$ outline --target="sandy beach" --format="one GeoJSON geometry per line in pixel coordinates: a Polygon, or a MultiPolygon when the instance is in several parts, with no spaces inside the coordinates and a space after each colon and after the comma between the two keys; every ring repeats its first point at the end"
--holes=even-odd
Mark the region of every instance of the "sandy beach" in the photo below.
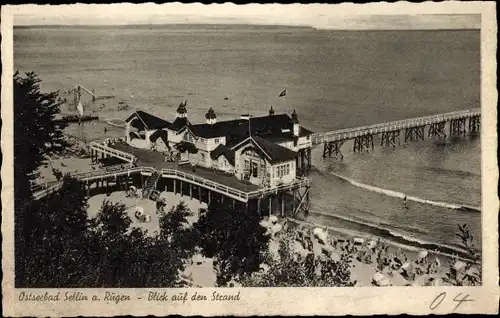
{"type": "MultiPolygon", "coordinates": [[[[123,204],[127,207],[128,215],[133,222],[132,226],[147,230],[148,235],[156,235],[159,231],[158,218],[154,200],[128,197],[123,191],[112,192],[109,196],[102,194],[93,196],[89,199],[88,216],[93,218],[97,213],[102,203],[107,200],[113,203],[118,202],[123,204]],[[146,214],[151,216],[151,221],[146,223],[139,221],[134,214],[138,207],[143,209],[146,214]]],[[[368,264],[356,259],[357,253],[354,253],[351,271],[352,280],[357,281],[356,286],[371,286],[376,273],[381,272],[390,284],[396,286],[415,285],[422,286],[427,284],[426,279],[429,275],[417,276],[413,282],[404,278],[399,270],[388,270],[378,271],[376,261],[368,264]]],[[[187,261],[185,270],[180,277],[191,286],[213,287],[216,281],[216,275],[213,268],[213,260],[202,256],[197,252],[191,259],[187,261]]],[[[166,198],[166,212],[181,202],[185,203],[192,213],[187,219],[190,227],[196,222],[199,216],[198,212],[200,208],[207,208],[206,204],[195,199],[171,193],[161,192],[160,197],[166,198]]],[[[444,277],[451,259],[429,253],[428,264],[438,258],[441,265],[436,273],[430,276],[438,278],[444,277]]],[[[390,256],[403,252],[407,257],[409,262],[414,262],[417,258],[420,251],[415,249],[400,249],[392,245],[388,250],[390,256]]],[[[317,258],[323,254],[326,245],[317,239],[313,239],[313,252],[317,258]]],[[[284,237],[274,236],[270,239],[269,250],[272,255],[277,255],[279,241],[284,237]]],[[[342,233],[330,231],[329,236],[338,242],[346,242],[353,238],[342,233]]],[[[304,255],[308,251],[296,241],[294,247],[296,253],[304,255]]],[[[300,229],[306,232],[311,230],[314,226],[310,225],[300,229]]],[[[433,284],[445,284],[440,278],[433,284]]],[[[337,247],[332,249],[340,256],[340,251],[337,247]]],[[[268,226],[267,218],[263,220],[263,226],[268,226]]],[[[280,219],[278,223],[283,224],[286,219],[280,219]]],[[[361,249],[361,244],[357,247],[361,249]]]]}
{"type": "MultiPolygon", "coordinates": [[[[156,235],[159,231],[158,219],[155,202],[149,199],[127,197],[124,191],[116,191],[107,196],[103,193],[89,197],[88,218],[94,217],[105,200],[122,203],[127,207],[128,214],[133,222],[132,226],[147,230],[148,235],[156,235]],[[134,216],[137,208],[142,209],[146,214],[151,216],[150,222],[141,222],[134,216]]],[[[53,158],[40,168],[40,181],[47,182],[56,180],[51,171],[52,168],[57,169],[64,173],[71,173],[91,171],[92,167],[90,159],[85,157],[85,143],[73,138],[75,145],[69,153],[61,157],[53,158]]],[[[216,275],[213,268],[213,260],[204,257],[196,252],[192,259],[186,262],[186,269],[181,276],[184,281],[193,286],[211,287],[215,285],[216,275]]],[[[165,212],[179,204],[181,201],[185,203],[192,213],[187,219],[190,227],[197,221],[199,208],[207,208],[207,204],[185,196],[162,191],[159,196],[165,198],[166,203],[165,212]]],[[[355,238],[358,242],[362,241],[367,242],[375,239],[361,233],[355,237],[350,233],[330,227],[326,227],[298,220],[287,219],[286,221],[302,225],[301,231],[310,231],[314,228],[323,228],[330,237],[339,242],[346,242],[355,238]]],[[[356,259],[354,254],[351,270],[351,278],[357,282],[355,286],[372,286],[374,275],[378,272],[376,262],[367,264],[356,259]]],[[[409,281],[403,277],[399,271],[386,271],[382,273],[387,279],[385,283],[397,286],[414,285],[425,286],[427,275],[418,276],[415,281],[409,281]]],[[[410,262],[415,261],[422,249],[388,241],[388,255],[394,255],[404,253],[410,262]]],[[[437,257],[441,265],[434,277],[444,277],[450,263],[454,261],[450,255],[440,255],[429,252],[428,261],[433,262],[437,257]]],[[[317,257],[323,253],[324,246],[317,240],[313,239],[313,252],[317,257]]],[[[269,246],[270,252],[276,254],[279,243],[279,237],[272,237],[269,246]]],[[[301,244],[296,243],[294,252],[302,254],[307,253],[301,244]]],[[[112,127],[102,122],[96,122],[93,126],[112,127]]],[[[446,284],[440,279],[436,279],[433,284],[446,284]]],[[[115,128],[116,138],[120,130],[115,128]]],[[[286,219],[282,219],[278,222],[283,223],[286,219]]],[[[105,136],[97,136],[99,140],[105,136]]],[[[71,136],[71,130],[67,133],[71,136]]]]}

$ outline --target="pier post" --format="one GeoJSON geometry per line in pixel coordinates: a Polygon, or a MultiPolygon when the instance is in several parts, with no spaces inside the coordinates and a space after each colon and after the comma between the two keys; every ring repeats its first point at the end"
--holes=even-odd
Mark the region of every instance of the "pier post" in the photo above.
{"type": "Polygon", "coordinates": [[[191,200],[193,197],[192,185],[190,182],[189,184],[190,198],[191,200]]]}
{"type": "Polygon", "coordinates": [[[312,154],[311,148],[309,148],[307,149],[308,161],[308,171],[312,170],[311,169],[312,163],[312,156],[311,152],[312,154]]]}
{"type": "Polygon", "coordinates": [[[457,136],[465,135],[466,133],[466,124],[467,118],[463,117],[465,118],[459,118],[450,120],[450,136],[454,135],[457,136]]]}
{"type": "Polygon", "coordinates": [[[202,200],[201,187],[198,186],[198,200],[201,204],[202,200]]]}
{"type": "Polygon", "coordinates": [[[184,181],[180,180],[180,194],[182,198],[183,196],[183,182],[184,181]]]}
{"type": "Polygon", "coordinates": [[[284,191],[281,195],[281,217],[284,217],[285,213],[285,208],[284,199],[285,195],[284,191]]]}
{"type": "Polygon", "coordinates": [[[394,149],[396,146],[396,141],[400,146],[400,131],[398,130],[394,130],[392,131],[382,132],[381,139],[381,147],[384,146],[392,146],[394,149]]]}
{"type": "Polygon", "coordinates": [[[480,116],[473,116],[469,118],[469,132],[472,133],[479,132],[480,130],[480,116]]]}
{"type": "Polygon", "coordinates": [[[257,200],[257,211],[260,216],[261,216],[261,200],[260,196],[257,200]]]}
{"type": "Polygon", "coordinates": [[[405,142],[410,141],[417,141],[419,140],[424,141],[424,132],[425,126],[419,126],[415,127],[410,127],[405,129],[405,142]]]}
{"type": "Polygon", "coordinates": [[[365,134],[367,135],[362,135],[354,138],[354,142],[353,149],[354,152],[360,152],[365,151],[374,150],[373,135],[371,134],[365,134]]]}
{"type": "Polygon", "coordinates": [[[176,182],[177,184],[176,179],[172,179],[173,181],[173,188],[174,194],[177,194],[176,189],[176,182]]]}
{"type": "Polygon", "coordinates": [[[428,132],[428,137],[439,137],[446,138],[445,130],[446,122],[438,122],[440,123],[436,123],[430,124],[428,132]]]}
{"type": "Polygon", "coordinates": [[[272,212],[272,196],[270,195],[269,194],[268,199],[269,207],[268,216],[271,216],[272,212]]]}
{"type": "MultiPolygon", "coordinates": [[[[325,142],[324,145],[323,158],[329,157],[333,157],[340,160],[343,160],[343,155],[341,151],[341,147],[345,141],[341,140],[342,141],[337,141],[325,142]]],[[[309,163],[308,161],[309,169],[311,166],[311,149],[308,149],[309,157],[309,163]]]]}
{"type": "Polygon", "coordinates": [[[211,190],[208,190],[208,203],[210,206],[211,202],[211,190]]]}

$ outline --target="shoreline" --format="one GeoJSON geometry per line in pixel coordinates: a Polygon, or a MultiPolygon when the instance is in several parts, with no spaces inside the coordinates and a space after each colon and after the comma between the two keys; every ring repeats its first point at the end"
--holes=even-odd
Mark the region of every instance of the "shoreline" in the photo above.
{"type": "Polygon", "coordinates": [[[400,249],[409,253],[415,254],[423,250],[427,251],[431,254],[439,255],[449,260],[455,259],[463,261],[470,261],[470,259],[463,257],[459,255],[454,255],[437,250],[431,250],[422,246],[415,246],[404,244],[378,236],[365,234],[361,233],[357,233],[356,231],[323,225],[292,218],[286,218],[287,221],[290,221],[300,225],[304,225],[311,228],[320,228],[324,229],[334,237],[338,239],[340,238],[346,240],[352,239],[356,239],[356,238],[365,240],[376,239],[394,248],[400,249]]]}
{"type": "MultiPolygon", "coordinates": [[[[298,221],[313,226],[327,229],[339,236],[346,238],[363,237],[377,238],[392,246],[413,252],[424,249],[429,251],[433,250],[436,254],[451,258],[453,257],[457,257],[457,259],[466,260],[467,258],[463,257],[464,251],[452,246],[440,246],[440,244],[436,242],[423,242],[417,237],[405,234],[400,236],[394,235],[391,232],[391,228],[382,230],[388,231],[394,238],[392,239],[372,233],[364,233],[354,230],[325,225],[304,220],[296,219],[298,221]],[[456,251],[457,255],[453,255],[453,252],[446,252],[446,250],[456,251]],[[400,242],[404,240],[406,242],[400,242]]],[[[89,158],[83,158],[74,154],[58,158],[54,158],[51,160],[57,167],[58,162],[67,161],[74,169],[64,169],[61,167],[60,171],[69,170],[73,172],[80,170],[85,171],[90,171],[90,161],[86,167],[81,167],[81,165],[86,163],[84,161],[89,158]],[[74,166],[80,166],[76,170],[74,166]]],[[[65,133],[75,142],[74,146],[81,148],[84,142],[81,139],[66,131],[65,133]]],[[[105,121],[100,121],[101,124],[112,126],[107,120],[105,121]]],[[[116,130],[121,128],[115,127],[116,130]]],[[[398,229],[392,228],[394,231],[398,229]]]]}

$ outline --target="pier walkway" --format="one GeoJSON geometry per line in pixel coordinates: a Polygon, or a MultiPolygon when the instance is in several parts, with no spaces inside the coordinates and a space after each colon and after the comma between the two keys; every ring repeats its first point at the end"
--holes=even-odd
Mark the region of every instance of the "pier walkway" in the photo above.
{"type": "Polygon", "coordinates": [[[464,135],[467,131],[467,125],[469,132],[480,132],[480,126],[481,108],[471,109],[421,117],[388,122],[327,132],[316,133],[311,136],[313,147],[322,143],[325,145],[323,157],[337,157],[342,158],[340,148],[345,141],[354,139],[353,151],[367,151],[373,148],[373,136],[381,133],[381,146],[390,146],[395,147],[396,143],[400,143],[399,137],[401,129],[405,131],[405,142],[409,141],[424,140],[424,130],[428,125],[428,137],[441,137],[446,138],[445,126],[449,125],[449,136],[456,135],[464,135]]]}
{"type": "MultiPolygon", "coordinates": [[[[290,191],[295,192],[304,187],[308,190],[310,183],[308,178],[299,178],[290,183],[268,188],[263,188],[237,179],[233,176],[209,169],[200,167],[193,168],[188,165],[179,165],[173,162],[164,162],[164,156],[157,152],[135,148],[123,143],[117,143],[111,147],[92,141],[89,145],[93,154],[100,153],[104,158],[111,157],[118,158],[126,163],[120,164],[101,169],[70,175],[84,182],[88,190],[91,184],[101,185],[111,183],[115,185],[128,184],[128,178],[135,176],[152,176],[156,171],[161,178],[175,181],[173,187],[175,193],[177,181],[181,182],[179,187],[182,191],[182,182],[189,184],[191,194],[193,186],[206,191],[213,192],[243,203],[247,203],[253,199],[260,199],[290,191]]],[[[63,181],[48,182],[44,187],[34,188],[34,198],[39,199],[61,188],[63,181]]],[[[298,205],[296,211],[301,205],[300,201],[298,205]]],[[[299,198],[304,198],[305,194],[299,198]]]]}

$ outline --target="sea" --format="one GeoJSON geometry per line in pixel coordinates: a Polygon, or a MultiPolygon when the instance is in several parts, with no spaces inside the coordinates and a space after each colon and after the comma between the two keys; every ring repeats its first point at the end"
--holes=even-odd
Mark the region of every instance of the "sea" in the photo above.
{"type": "MultiPolygon", "coordinates": [[[[232,25],[161,25],[155,26],[52,26],[14,27],[14,67],[21,72],[35,71],[42,78],[41,89],[48,91],[58,90],[63,94],[78,84],[95,91],[99,95],[114,95],[115,99],[98,101],[93,111],[110,118],[124,119],[135,109],[141,109],[171,120],[179,103],[187,99],[189,119],[193,122],[202,122],[208,108],[212,106],[220,120],[235,118],[246,112],[254,116],[266,115],[271,105],[277,113],[297,111],[301,125],[315,132],[326,131],[480,107],[480,30],[437,30],[347,31],[321,30],[303,27],[232,25]],[[277,97],[285,88],[288,93],[283,97],[277,97]]],[[[377,138],[374,152],[353,153],[351,141],[342,146],[344,161],[322,157],[322,145],[313,150],[311,206],[307,221],[356,234],[371,235],[405,244],[450,251],[459,250],[460,243],[456,236],[458,225],[467,224],[472,232],[477,250],[481,249],[481,211],[452,209],[437,205],[408,201],[406,208],[400,198],[386,194],[393,190],[423,200],[481,207],[480,135],[471,135],[460,138],[432,139],[416,142],[403,142],[395,148],[381,148],[377,138]]],[[[93,134],[91,127],[82,133],[93,134]]]]}

